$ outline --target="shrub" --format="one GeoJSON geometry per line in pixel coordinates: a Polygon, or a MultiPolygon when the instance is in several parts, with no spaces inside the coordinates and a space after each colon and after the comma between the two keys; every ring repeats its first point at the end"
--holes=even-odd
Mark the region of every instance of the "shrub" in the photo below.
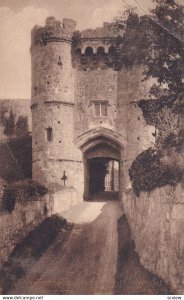
{"type": "Polygon", "coordinates": [[[6,211],[10,213],[14,210],[15,205],[16,201],[16,196],[14,190],[9,186],[4,186],[4,188],[1,201],[1,209],[4,211],[6,211]]]}
{"type": "Polygon", "coordinates": [[[31,180],[24,180],[26,181],[21,181],[7,185],[5,185],[3,191],[1,199],[1,210],[3,211],[7,211],[10,213],[14,210],[15,204],[17,199],[20,199],[22,201],[27,201],[31,199],[30,197],[33,196],[41,196],[45,195],[48,191],[48,189],[42,185],[35,181],[31,180]]]}
{"type": "Polygon", "coordinates": [[[132,182],[132,186],[136,195],[139,196],[141,191],[151,191],[158,187],[161,187],[167,185],[174,185],[178,183],[182,180],[184,173],[184,169],[176,165],[168,164],[164,163],[162,159],[163,159],[163,155],[161,150],[157,150],[152,148],[149,148],[143,152],[139,155],[137,157],[133,162],[129,171],[129,175],[132,182]]]}
{"type": "Polygon", "coordinates": [[[169,134],[165,139],[163,143],[163,148],[165,148],[169,150],[172,149],[179,153],[183,152],[184,150],[184,130],[182,129],[181,129],[178,134],[172,133],[169,134]]]}
{"type": "Polygon", "coordinates": [[[15,130],[16,134],[18,137],[25,136],[29,135],[28,117],[26,116],[19,116],[18,120],[17,121],[15,126],[15,130]]]}
{"type": "Polygon", "coordinates": [[[15,113],[14,115],[12,108],[10,111],[10,114],[8,118],[5,118],[4,123],[4,134],[8,135],[6,136],[10,136],[14,135],[15,131],[15,116],[16,118],[15,113]]]}
{"type": "Polygon", "coordinates": [[[38,182],[31,179],[27,179],[27,180],[15,182],[10,185],[12,190],[14,191],[16,195],[20,194],[24,194],[28,197],[35,196],[41,196],[45,195],[48,191],[48,189],[44,186],[39,183],[38,182]]]}

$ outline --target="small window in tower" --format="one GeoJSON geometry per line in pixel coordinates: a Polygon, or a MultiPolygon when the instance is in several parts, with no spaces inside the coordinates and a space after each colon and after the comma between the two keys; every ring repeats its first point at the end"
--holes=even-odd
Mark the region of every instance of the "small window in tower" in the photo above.
{"type": "Polygon", "coordinates": [[[96,116],[103,117],[108,115],[108,101],[96,101],[94,102],[95,114],[96,116]]]}
{"type": "Polygon", "coordinates": [[[51,142],[53,139],[53,131],[51,127],[47,127],[49,128],[46,128],[46,137],[48,142],[51,142]]]}
{"type": "Polygon", "coordinates": [[[61,57],[59,55],[58,65],[61,66],[62,66],[61,57]]]}

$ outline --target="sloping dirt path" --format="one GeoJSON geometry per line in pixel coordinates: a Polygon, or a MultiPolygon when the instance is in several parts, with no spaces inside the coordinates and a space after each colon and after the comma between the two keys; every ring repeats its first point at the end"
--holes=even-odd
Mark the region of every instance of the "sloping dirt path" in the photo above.
{"type": "Polygon", "coordinates": [[[114,294],[117,267],[118,251],[118,235],[117,228],[118,220],[123,213],[121,205],[118,201],[110,201],[106,202],[84,202],[74,208],[68,213],[64,215],[68,222],[73,222],[75,226],[64,246],[60,244],[60,234],[37,263],[28,271],[26,276],[18,281],[11,293],[12,294],[102,294],[114,294]]]}

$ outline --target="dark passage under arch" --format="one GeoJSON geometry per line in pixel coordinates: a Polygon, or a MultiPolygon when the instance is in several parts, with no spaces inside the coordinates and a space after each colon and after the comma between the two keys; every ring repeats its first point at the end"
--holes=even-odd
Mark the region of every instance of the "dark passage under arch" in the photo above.
{"type": "Polygon", "coordinates": [[[113,145],[103,139],[97,143],[93,143],[91,148],[88,148],[84,153],[84,199],[88,199],[95,201],[103,198],[108,200],[107,198],[111,199],[114,198],[118,199],[120,190],[120,151],[113,145]]]}
{"type": "Polygon", "coordinates": [[[100,196],[104,191],[107,197],[108,192],[109,193],[114,194],[115,197],[119,191],[119,162],[111,158],[107,157],[98,157],[96,158],[92,158],[87,160],[88,169],[89,175],[89,196],[93,198],[100,196]]]}

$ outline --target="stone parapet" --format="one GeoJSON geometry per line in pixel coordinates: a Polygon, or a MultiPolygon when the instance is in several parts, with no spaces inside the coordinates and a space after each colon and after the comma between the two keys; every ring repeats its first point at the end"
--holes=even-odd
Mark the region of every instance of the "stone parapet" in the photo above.
{"type": "Polygon", "coordinates": [[[80,32],[80,38],[85,40],[98,39],[104,39],[117,38],[117,37],[119,34],[119,32],[115,31],[115,29],[112,23],[104,22],[102,27],[99,27],[95,29],[87,29],[80,32]]]}
{"type": "Polygon", "coordinates": [[[41,45],[47,44],[49,42],[66,41],[71,42],[76,23],[74,20],[70,19],[63,19],[62,23],[54,18],[55,17],[49,17],[46,19],[46,23],[44,27],[39,26],[37,25],[32,29],[31,36],[31,47],[32,47],[38,44],[41,45]]]}

